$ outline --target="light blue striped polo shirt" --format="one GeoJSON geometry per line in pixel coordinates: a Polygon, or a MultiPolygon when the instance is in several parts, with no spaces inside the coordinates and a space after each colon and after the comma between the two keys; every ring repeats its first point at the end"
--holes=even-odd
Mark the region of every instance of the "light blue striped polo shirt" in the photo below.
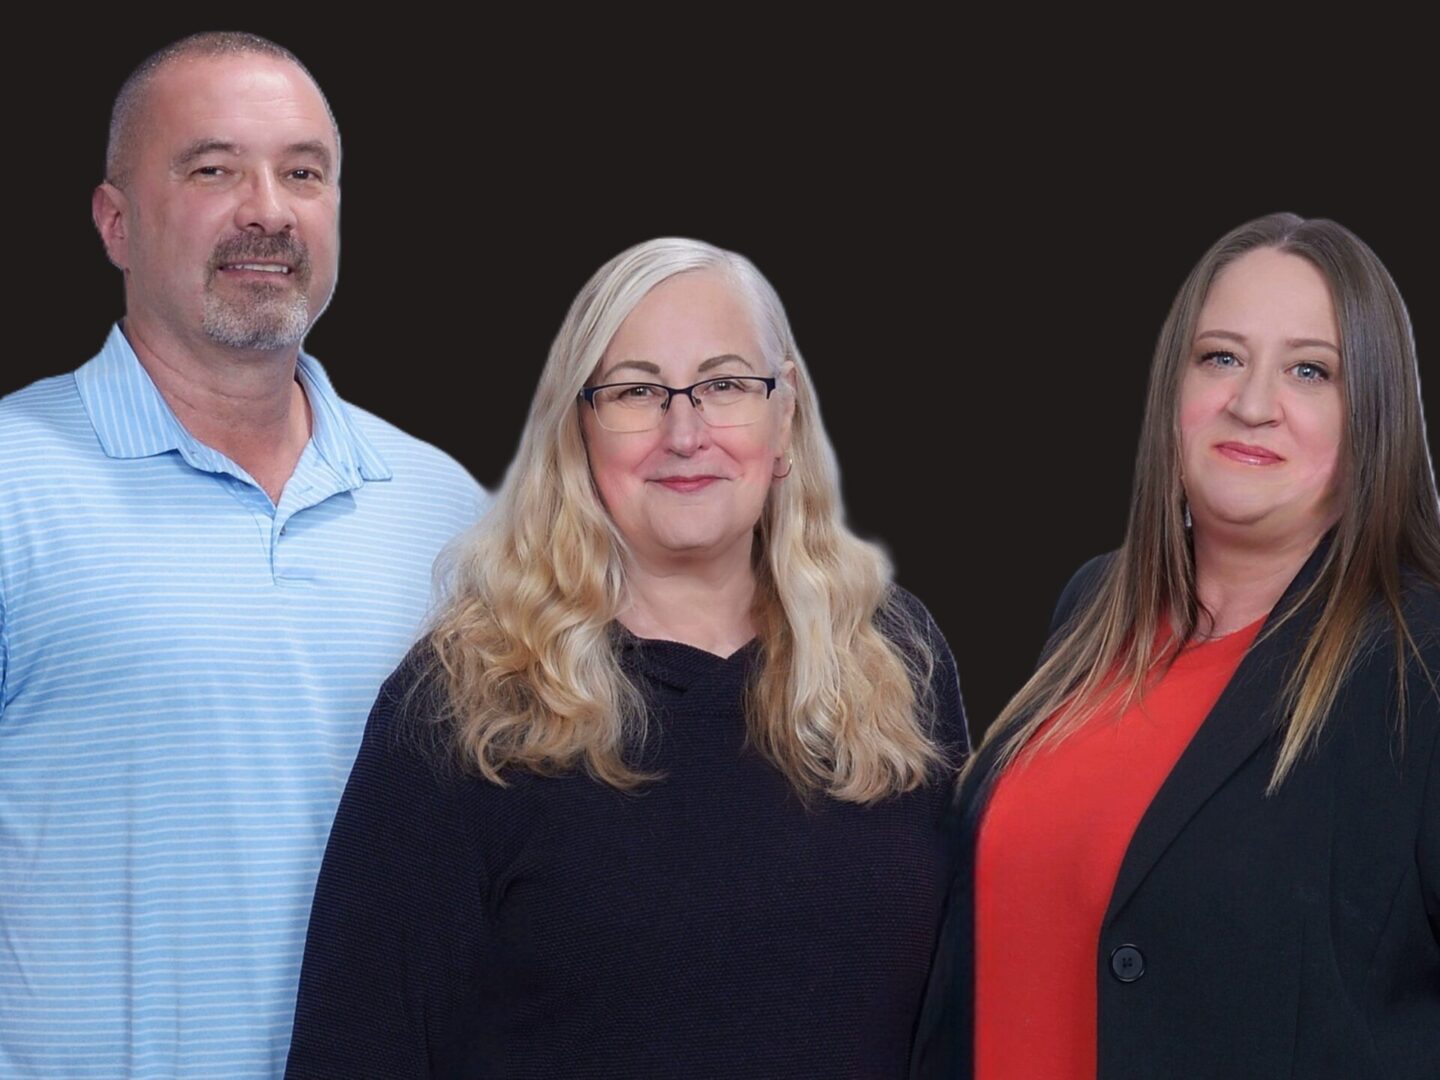
{"type": "Polygon", "coordinates": [[[410,646],[430,606],[432,560],[483,509],[486,494],[452,458],[338,398],[318,362],[302,354],[298,372],[313,409],[313,434],[277,507],[235,463],[191,437],[169,409],[117,326],[99,355],[71,375],[46,379],[0,400],[0,1077],[259,1078],[283,1072],[312,890],[335,809],[376,691],[410,646]]]}

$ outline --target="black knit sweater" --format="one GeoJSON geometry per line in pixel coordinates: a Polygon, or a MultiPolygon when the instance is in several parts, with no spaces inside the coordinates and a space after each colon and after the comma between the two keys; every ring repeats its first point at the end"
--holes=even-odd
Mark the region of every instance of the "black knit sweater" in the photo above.
{"type": "MultiPolygon", "coordinates": [[[[287,1076],[294,1080],[438,1077],[475,1078],[902,1078],[950,874],[950,848],[942,826],[951,786],[947,775],[918,790],[865,808],[818,795],[802,801],[782,775],[746,745],[741,697],[759,649],[754,642],[727,659],[674,642],[640,640],[622,633],[622,649],[653,709],[642,763],[665,777],[628,795],[581,775],[548,778],[517,772],[504,789],[445,765],[435,726],[405,704],[420,665],[413,656],[388,680],[375,705],[330,838],[311,917],[287,1076]]],[[[953,660],[934,623],[918,608],[936,650],[934,732],[955,764],[966,745],[964,718],[953,660]]]]}

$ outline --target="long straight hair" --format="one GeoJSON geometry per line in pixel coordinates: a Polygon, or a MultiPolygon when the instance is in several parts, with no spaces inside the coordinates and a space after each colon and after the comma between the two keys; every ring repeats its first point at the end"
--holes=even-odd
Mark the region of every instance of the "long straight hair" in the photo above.
{"type": "Polygon", "coordinates": [[[1415,345],[1408,314],[1393,280],[1374,253],[1354,234],[1332,221],[1276,213],[1250,222],[1226,234],[1208,250],[1183,283],[1161,330],[1152,365],[1125,541],[1091,592],[1057,634],[1040,666],[997,718],[985,740],[1000,743],[992,776],[1005,768],[1025,749],[1052,746],[1076,731],[1115,693],[1122,708],[1134,703],[1193,633],[1201,616],[1190,537],[1185,526],[1177,416],[1179,389],[1200,311],[1216,277],[1238,257],[1268,247],[1304,258],[1318,269],[1328,283],[1340,333],[1345,421],[1340,516],[1318,574],[1292,605],[1269,622],[1266,636],[1313,601],[1318,614],[1288,675],[1283,695],[1284,733],[1268,790],[1275,791],[1315,742],[1343,681],[1386,622],[1393,637],[1400,711],[1403,718],[1407,656],[1420,657],[1402,611],[1402,569],[1440,585],[1440,513],[1422,413],[1415,345]]]}
{"type": "Polygon", "coordinates": [[[750,740],[801,792],[822,791],[842,800],[867,803],[916,787],[936,773],[941,754],[931,737],[925,693],[934,659],[923,629],[901,609],[883,552],[853,535],[843,522],[837,463],[820,421],[818,403],[777,294],[752,263],[740,256],[691,239],[658,239],[625,251],[597,271],[570,307],[541,376],[515,460],[492,509],[459,548],[449,572],[448,596],[429,637],[449,700],[443,710],[463,760],[488,781],[503,785],[507,768],[551,774],[582,767],[601,782],[626,790],[653,778],[634,764],[646,730],[645,702],[619,661],[613,623],[626,601],[626,544],[594,489],[576,401],[623,321],[651,289],[679,273],[720,272],[749,302],[765,359],[776,374],[787,361],[796,369],[790,472],[769,491],[754,537],[754,619],[762,659],[745,701],[750,740]]]}

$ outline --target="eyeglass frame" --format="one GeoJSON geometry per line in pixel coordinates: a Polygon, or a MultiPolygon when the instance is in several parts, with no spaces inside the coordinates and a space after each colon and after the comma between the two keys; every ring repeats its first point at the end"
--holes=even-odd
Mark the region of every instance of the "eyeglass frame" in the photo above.
{"type": "MultiPolygon", "coordinates": [[[[583,388],[577,396],[577,402],[582,400],[590,405],[598,420],[598,409],[594,401],[594,394],[605,389],[624,386],[643,386],[664,390],[667,396],[659,412],[662,421],[676,395],[685,395],[704,423],[711,427],[738,427],[749,426],[760,421],[749,421],[743,424],[712,424],[700,402],[695,401],[694,391],[699,387],[713,382],[743,380],[758,381],[766,385],[765,400],[769,400],[778,386],[778,376],[738,375],[721,375],[702,380],[685,387],[671,387],[658,383],[639,381],[624,381],[583,388]]],[[[626,432],[613,433],[634,433],[655,429],[644,428],[626,432]]]]}

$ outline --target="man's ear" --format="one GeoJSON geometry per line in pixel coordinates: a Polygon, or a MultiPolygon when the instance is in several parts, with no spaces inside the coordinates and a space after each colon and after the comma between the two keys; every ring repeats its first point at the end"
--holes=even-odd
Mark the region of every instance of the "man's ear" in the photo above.
{"type": "Polygon", "coordinates": [[[122,271],[128,269],[128,224],[129,200],[123,191],[107,181],[97,186],[92,194],[92,219],[100,236],[109,260],[122,271]]]}

